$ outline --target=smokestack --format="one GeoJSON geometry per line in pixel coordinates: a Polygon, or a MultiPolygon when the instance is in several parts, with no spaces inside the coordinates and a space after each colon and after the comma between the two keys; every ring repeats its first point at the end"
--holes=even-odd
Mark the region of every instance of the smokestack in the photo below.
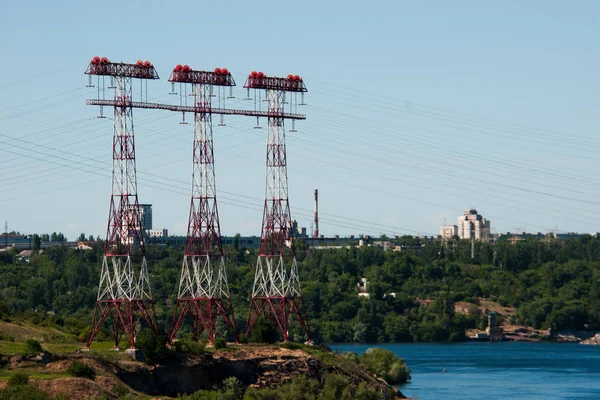
{"type": "Polygon", "coordinates": [[[314,229],[313,238],[317,238],[319,237],[318,216],[318,189],[315,189],[314,194],[314,229]]]}

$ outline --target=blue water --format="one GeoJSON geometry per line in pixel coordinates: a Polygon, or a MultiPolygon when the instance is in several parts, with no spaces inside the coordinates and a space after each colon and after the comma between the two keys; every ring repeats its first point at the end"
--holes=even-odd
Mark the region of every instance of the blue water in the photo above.
{"type": "Polygon", "coordinates": [[[405,360],[412,371],[412,382],[398,387],[405,396],[423,400],[494,400],[499,399],[522,400],[561,399],[600,400],[600,346],[589,346],[572,343],[545,343],[503,342],[496,343],[424,344],[402,344],[358,345],[339,344],[331,345],[332,349],[342,352],[351,351],[360,354],[370,347],[386,348],[405,360]]]}

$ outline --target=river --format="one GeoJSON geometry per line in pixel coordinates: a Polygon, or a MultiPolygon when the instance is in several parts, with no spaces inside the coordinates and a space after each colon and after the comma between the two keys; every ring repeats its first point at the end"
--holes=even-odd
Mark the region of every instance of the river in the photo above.
{"type": "Polygon", "coordinates": [[[542,343],[520,342],[480,343],[441,344],[427,344],[421,343],[365,345],[351,344],[336,344],[329,347],[340,352],[351,351],[360,354],[370,347],[378,347],[388,349],[405,360],[412,371],[412,382],[398,387],[405,396],[421,400],[491,400],[502,399],[519,400],[523,399],[532,400],[565,399],[600,400],[600,346],[591,346],[574,343],[542,343]]]}

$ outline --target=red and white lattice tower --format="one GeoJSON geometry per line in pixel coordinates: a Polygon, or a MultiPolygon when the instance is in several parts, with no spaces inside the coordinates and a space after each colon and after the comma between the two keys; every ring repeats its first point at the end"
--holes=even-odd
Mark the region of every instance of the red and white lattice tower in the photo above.
{"type": "Polygon", "coordinates": [[[294,249],[292,223],[288,197],[287,169],[284,118],[284,105],[289,103],[292,108],[297,104],[297,93],[303,94],[307,90],[300,76],[290,75],[286,78],[269,77],[260,72],[252,72],[243,87],[255,90],[255,99],[264,90],[266,94],[268,121],[266,170],[266,193],[261,234],[261,242],[257,261],[251,301],[245,334],[247,338],[261,313],[273,319],[281,331],[284,342],[289,338],[289,315],[293,314],[304,330],[309,342],[311,338],[307,317],[302,299],[298,270],[294,249]],[[286,93],[291,98],[286,101],[286,93]]]}
{"type": "Polygon", "coordinates": [[[212,126],[212,117],[211,98],[215,89],[221,94],[221,87],[231,87],[236,84],[227,69],[216,68],[214,72],[194,71],[187,66],[177,65],[168,81],[192,85],[192,94],[194,98],[194,130],[193,153],[192,193],[186,244],[180,279],[178,297],[169,338],[170,343],[183,323],[187,315],[191,314],[193,335],[197,339],[202,331],[205,331],[211,344],[215,341],[217,319],[220,315],[233,334],[235,341],[239,342],[232,304],[229,293],[221,236],[216,196],[212,126]]]}
{"type": "Polygon", "coordinates": [[[106,240],[98,293],[90,335],[86,345],[87,350],[107,317],[109,317],[112,323],[115,345],[117,349],[123,333],[127,336],[131,348],[135,348],[136,329],[142,318],[156,333],[156,317],[151,294],[137,192],[135,153],[132,108],[132,79],[159,79],[156,71],[150,62],[139,61],[135,64],[112,63],[106,58],[94,57],[85,73],[98,76],[99,94],[101,81],[110,76],[111,83],[109,87],[114,89],[114,120],[112,190],[106,240]],[[134,260],[141,259],[138,267],[134,266],[134,260]]]}

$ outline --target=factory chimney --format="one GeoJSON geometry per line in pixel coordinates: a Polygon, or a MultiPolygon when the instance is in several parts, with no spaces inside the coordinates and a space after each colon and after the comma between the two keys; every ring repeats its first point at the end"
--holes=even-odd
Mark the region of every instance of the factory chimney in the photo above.
{"type": "Polygon", "coordinates": [[[319,237],[318,216],[318,189],[315,189],[314,194],[314,229],[313,238],[317,238],[319,237]]]}

